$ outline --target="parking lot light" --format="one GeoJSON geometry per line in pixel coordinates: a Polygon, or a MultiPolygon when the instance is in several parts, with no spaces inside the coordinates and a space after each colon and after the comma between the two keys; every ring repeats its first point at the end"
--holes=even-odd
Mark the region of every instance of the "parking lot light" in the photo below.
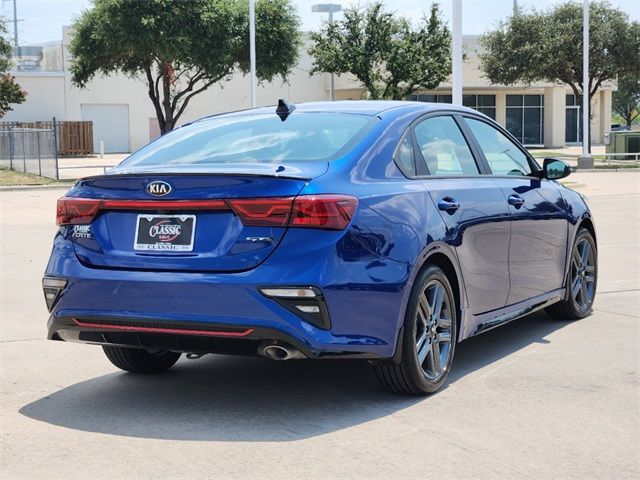
{"type": "MultiPolygon", "coordinates": [[[[328,13],[328,19],[329,23],[333,23],[333,13],[338,12],[342,10],[342,6],[339,4],[334,4],[330,3],[328,4],[316,4],[312,5],[312,12],[317,13],[328,13]]],[[[333,101],[335,98],[335,89],[334,74],[330,72],[330,101],[333,101]]]]}

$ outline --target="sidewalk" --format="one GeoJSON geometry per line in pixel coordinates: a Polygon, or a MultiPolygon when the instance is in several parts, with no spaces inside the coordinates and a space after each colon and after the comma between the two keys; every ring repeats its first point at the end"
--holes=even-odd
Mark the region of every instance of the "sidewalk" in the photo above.
{"type": "Polygon", "coordinates": [[[103,159],[96,155],[85,157],[59,157],[58,161],[59,171],[59,179],[64,180],[68,179],[70,180],[93,175],[100,175],[110,168],[120,163],[125,158],[131,154],[127,153],[121,153],[119,154],[105,154],[103,159]]]}

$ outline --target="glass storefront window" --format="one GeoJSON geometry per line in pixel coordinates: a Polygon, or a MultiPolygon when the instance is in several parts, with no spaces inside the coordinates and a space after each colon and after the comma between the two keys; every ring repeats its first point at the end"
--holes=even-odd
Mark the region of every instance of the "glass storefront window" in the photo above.
{"type": "Polygon", "coordinates": [[[416,94],[410,95],[406,97],[407,100],[414,101],[426,102],[435,103],[452,103],[452,95],[448,94],[416,94]]]}
{"type": "Polygon", "coordinates": [[[474,109],[482,113],[495,120],[496,116],[496,102],[495,95],[490,95],[486,94],[480,95],[471,94],[469,95],[463,95],[463,105],[470,108],[474,109]]]}
{"type": "Polygon", "coordinates": [[[542,145],[544,142],[544,95],[506,95],[506,129],[520,141],[524,145],[542,145]]]}

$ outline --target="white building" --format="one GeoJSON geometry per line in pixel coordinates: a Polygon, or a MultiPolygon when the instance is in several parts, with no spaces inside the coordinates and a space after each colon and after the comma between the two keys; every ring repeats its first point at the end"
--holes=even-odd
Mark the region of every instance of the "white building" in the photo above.
{"type": "MultiPolygon", "coordinates": [[[[100,141],[104,142],[106,152],[128,152],[141,147],[159,134],[153,106],[147,94],[146,83],[141,79],[133,79],[123,75],[95,78],[84,90],[73,86],[69,70],[70,58],[68,51],[70,29],[64,28],[63,43],[55,42],[42,45],[42,56],[39,65],[33,65],[33,57],[29,61],[29,71],[24,69],[13,72],[18,82],[28,93],[27,100],[6,115],[3,121],[45,121],[54,117],[58,120],[93,120],[94,145],[97,151],[100,141]]],[[[467,57],[463,69],[463,89],[465,105],[475,108],[494,118],[524,143],[533,146],[557,147],[580,142],[579,121],[581,116],[570,89],[564,85],[540,84],[511,87],[490,84],[482,75],[476,53],[477,37],[468,36],[464,40],[467,57]]],[[[257,105],[273,105],[282,97],[294,102],[329,100],[329,76],[325,74],[309,76],[311,60],[305,47],[287,85],[279,80],[258,87],[257,105]]],[[[210,114],[249,108],[249,77],[236,74],[228,81],[213,87],[193,98],[179,123],[185,123],[210,114]]],[[[601,88],[592,104],[592,143],[602,143],[611,120],[611,83],[601,88]]],[[[346,75],[336,78],[336,99],[362,99],[366,93],[352,77],[346,75]]],[[[413,100],[451,102],[451,84],[445,83],[434,91],[416,92],[413,100]]]]}

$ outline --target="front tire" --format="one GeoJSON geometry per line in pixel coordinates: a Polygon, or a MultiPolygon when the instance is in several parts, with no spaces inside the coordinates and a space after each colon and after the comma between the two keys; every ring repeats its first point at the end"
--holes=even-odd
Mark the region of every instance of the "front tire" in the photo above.
{"type": "Polygon", "coordinates": [[[571,261],[567,279],[567,292],[565,299],[546,308],[546,313],[553,318],[573,320],[583,318],[591,314],[596,292],[597,280],[597,247],[592,235],[586,228],[579,228],[571,253],[571,261]]]}
{"type": "Polygon", "coordinates": [[[161,373],[172,367],[180,357],[180,353],[168,351],[160,351],[155,354],[143,349],[104,345],[103,349],[106,356],[113,365],[121,369],[132,373],[145,374],[161,373]]]}
{"type": "Polygon", "coordinates": [[[423,270],[417,278],[411,293],[405,318],[401,357],[399,364],[375,366],[375,373],[381,385],[391,392],[406,395],[424,395],[436,392],[445,382],[452,364],[457,336],[457,309],[454,296],[448,278],[440,268],[432,265],[423,270]]]}

